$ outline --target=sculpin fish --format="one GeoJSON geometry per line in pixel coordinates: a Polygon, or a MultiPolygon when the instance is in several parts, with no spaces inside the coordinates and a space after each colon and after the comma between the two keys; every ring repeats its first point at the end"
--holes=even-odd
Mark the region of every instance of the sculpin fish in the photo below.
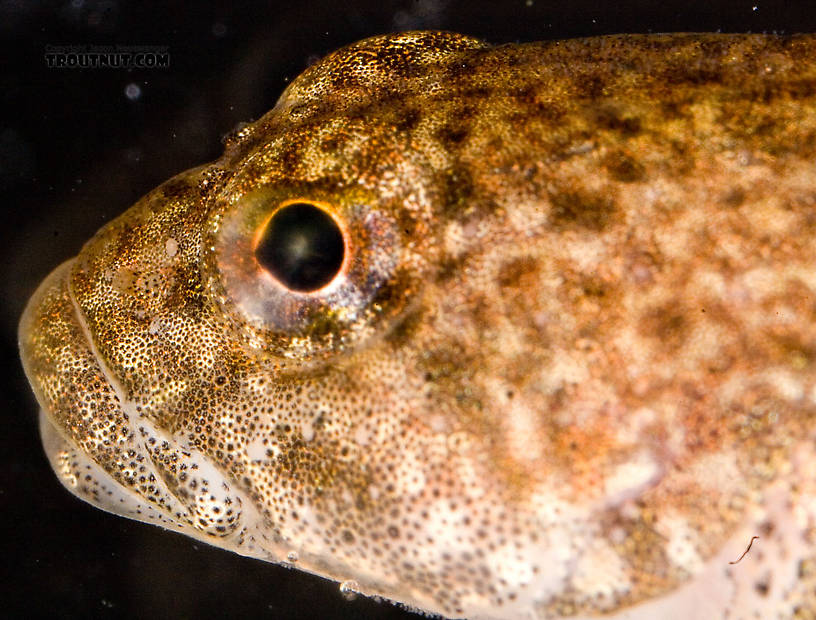
{"type": "Polygon", "coordinates": [[[498,619],[612,616],[629,618],[812,617],[816,610],[816,45],[815,36],[695,35],[622,36],[497,46],[454,33],[417,32],[375,37],[342,49],[310,67],[288,87],[270,113],[228,135],[221,159],[171,178],[106,226],[41,284],[22,317],[19,334],[23,363],[39,402],[43,446],[60,481],[77,496],[105,510],[177,531],[244,555],[285,563],[344,583],[344,588],[445,616],[498,619]]]}

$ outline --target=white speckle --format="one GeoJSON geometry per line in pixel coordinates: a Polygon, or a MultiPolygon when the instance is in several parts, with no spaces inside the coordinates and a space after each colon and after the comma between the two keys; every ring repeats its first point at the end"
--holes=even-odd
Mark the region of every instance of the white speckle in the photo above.
{"type": "Polygon", "coordinates": [[[151,335],[155,335],[160,332],[162,327],[162,323],[160,319],[154,318],[151,322],[148,328],[148,333],[151,335]]]}
{"type": "Polygon", "coordinates": [[[353,580],[345,580],[340,585],[340,591],[344,598],[349,601],[354,600],[359,592],[360,587],[357,581],[353,580]]]}
{"type": "Polygon", "coordinates": [[[301,436],[304,441],[309,442],[314,438],[315,434],[315,429],[312,421],[306,420],[301,425],[301,436]]]}
{"type": "Polygon", "coordinates": [[[263,435],[256,435],[246,446],[246,453],[248,458],[252,460],[258,460],[263,461],[269,458],[267,454],[270,450],[273,454],[272,459],[277,455],[276,445],[270,445],[263,435]]]}
{"type": "Polygon", "coordinates": [[[623,501],[641,493],[646,486],[656,483],[661,469],[650,454],[642,452],[635,459],[621,464],[607,477],[605,485],[605,496],[608,503],[617,504],[623,501]]]}
{"type": "Polygon", "coordinates": [[[538,417],[539,413],[520,401],[513,401],[506,406],[507,413],[506,418],[508,424],[507,437],[513,453],[516,457],[533,463],[542,458],[543,445],[536,431],[538,427],[538,417]]]}
{"type": "Polygon", "coordinates": [[[165,244],[165,249],[166,255],[170,258],[174,257],[177,253],[178,249],[178,242],[173,238],[168,238],[165,244]]]}
{"type": "Polygon", "coordinates": [[[767,376],[769,382],[776,390],[781,397],[789,401],[800,401],[804,396],[805,390],[801,382],[791,373],[782,369],[774,369],[769,371],[767,376]]]}

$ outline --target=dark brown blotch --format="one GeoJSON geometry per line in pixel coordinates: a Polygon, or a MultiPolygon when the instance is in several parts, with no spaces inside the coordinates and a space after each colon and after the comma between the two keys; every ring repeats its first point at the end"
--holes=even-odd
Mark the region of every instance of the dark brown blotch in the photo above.
{"type": "Polygon", "coordinates": [[[525,280],[529,280],[530,276],[537,277],[539,267],[538,262],[534,257],[526,256],[511,259],[502,264],[498,272],[498,283],[501,288],[516,288],[523,287],[525,280]]]}
{"type": "Polygon", "coordinates": [[[625,137],[633,137],[637,135],[641,132],[641,120],[637,117],[625,114],[614,106],[610,105],[605,105],[594,110],[596,124],[602,129],[618,132],[625,137]]]}
{"type": "Polygon", "coordinates": [[[389,333],[386,334],[385,340],[396,349],[402,348],[404,346],[410,344],[414,341],[414,336],[421,325],[425,311],[424,308],[416,308],[409,312],[396,323],[389,333]]]}
{"type": "Polygon", "coordinates": [[[816,359],[816,342],[803,336],[802,334],[789,330],[784,331],[772,330],[768,330],[768,334],[771,345],[771,351],[773,356],[782,363],[792,365],[795,367],[811,367],[816,359]]]}
{"type": "Polygon", "coordinates": [[[737,208],[743,204],[746,198],[746,192],[740,187],[731,187],[722,195],[721,203],[730,208],[737,208]]]}
{"type": "Polygon", "coordinates": [[[659,103],[660,114],[665,121],[671,121],[685,118],[687,114],[685,107],[688,103],[684,101],[678,101],[671,100],[667,101],[663,101],[659,103]]]}
{"type": "Polygon", "coordinates": [[[674,350],[680,347],[686,340],[691,326],[682,304],[679,300],[673,300],[667,303],[648,310],[641,318],[639,330],[642,336],[658,340],[663,346],[670,350],[674,350]]]}
{"type": "Polygon", "coordinates": [[[466,255],[455,257],[446,254],[439,262],[439,266],[436,272],[436,283],[444,283],[452,280],[459,274],[466,259],[466,255]]]}
{"type": "Polygon", "coordinates": [[[477,86],[473,86],[466,89],[461,93],[460,97],[464,99],[473,99],[480,100],[488,98],[491,94],[491,90],[488,86],[478,85],[477,86]]]}
{"type": "Polygon", "coordinates": [[[575,81],[576,97],[592,100],[600,99],[604,94],[604,90],[606,85],[606,81],[596,74],[592,74],[583,76],[575,81]]]}
{"type": "Polygon", "coordinates": [[[608,153],[603,162],[609,173],[615,180],[625,183],[630,183],[642,180],[644,176],[645,170],[643,165],[624,151],[617,150],[608,153]]]}
{"type": "Polygon", "coordinates": [[[611,192],[603,193],[581,189],[570,189],[562,191],[554,191],[550,193],[551,211],[552,222],[557,226],[566,227],[575,226],[596,231],[601,231],[605,229],[613,218],[617,209],[616,201],[611,192]]]}
{"type": "Polygon", "coordinates": [[[788,96],[792,99],[810,99],[816,97],[816,79],[810,78],[806,79],[801,79],[792,81],[785,86],[785,90],[788,96]]]}
{"type": "Polygon", "coordinates": [[[399,115],[396,125],[396,129],[400,132],[413,130],[419,123],[422,117],[422,113],[417,108],[409,107],[402,111],[399,115]]]}
{"type": "Polygon", "coordinates": [[[456,150],[467,137],[469,133],[469,129],[465,123],[452,123],[441,126],[436,134],[436,138],[443,146],[449,150],[456,150]]]}

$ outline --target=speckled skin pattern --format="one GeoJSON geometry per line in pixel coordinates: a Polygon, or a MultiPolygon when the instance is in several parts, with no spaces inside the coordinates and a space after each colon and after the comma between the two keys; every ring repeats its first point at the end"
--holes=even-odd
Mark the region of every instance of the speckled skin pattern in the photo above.
{"type": "Polygon", "coordinates": [[[341,49],[301,74],[267,115],[228,136],[221,159],[168,180],[103,229],[40,286],[20,323],[21,356],[40,404],[43,441],[56,473],[74,494],[104,509],[170,528],[242,554],[283,562],[347,583],[345,587],[450,617],[497,618],[589,617],[605,613],[628,618],[814,618],[816,599],[816,42],[813,36],[713,35],[618,36],[494,47],[469,37],[431,32],[378,37],[341,49]],[[344,233],[345,259],[338,277],[317,292],[291,292],[254,258],[257,236],[276,209],[293,201],[310,202],[330,213],[344,233]],[[733,565],[753,535],[759,537],[743,559],[733,565]]]}

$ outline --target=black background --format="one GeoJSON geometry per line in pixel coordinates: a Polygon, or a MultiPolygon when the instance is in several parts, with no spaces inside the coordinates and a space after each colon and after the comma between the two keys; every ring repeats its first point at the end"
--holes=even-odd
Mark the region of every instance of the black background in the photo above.
{"type": "Polygon", "coordinates": [[[171,175],[219,156],[221,137],[239,122],[257,118],[273,105],[284,86],[315,59],[340,46],[374,34],[404,29],[439,28],[476,35],[497,43],[628,32],[704,31],[745,32],[811,32],[816,30],[816,11],[812,2],[631,0],[394,1],[389,0],[315,1],[281,3],[171,2],[161,5],[111,0],[75,0],[61,3],[0,1],[0,236],[0,344],[4,360],[0,448],[0,615],[76,617],[210,617],[231,616],[272,617],[417,618],[396,607],[363,599],[346,602],[335,583],[205,546],[182,536],[106,514],[75,499],[58,484],[43,455],[36,430],[36,406],[17,360],[16,324],[25,302],[41,279],[56,265],[73,255],[100,226],[171,175]],[[171,59],[167,70],[48,70],[44,59],[45,45],[90,44],[168,45],[171,59]],[[138,84],[142,95],[134,101],[124,95],[127,85],[138,84]]]}

